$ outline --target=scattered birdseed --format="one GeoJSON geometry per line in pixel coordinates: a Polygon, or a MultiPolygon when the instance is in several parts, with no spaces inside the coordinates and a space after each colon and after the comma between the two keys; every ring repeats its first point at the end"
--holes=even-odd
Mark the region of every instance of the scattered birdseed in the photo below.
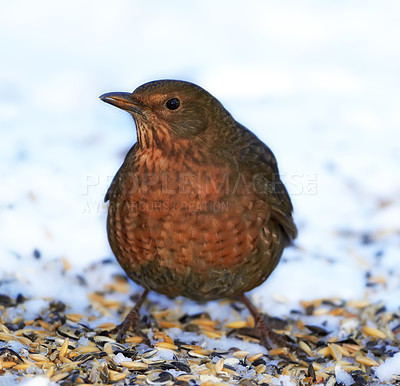
{"type": "Polygon", "coordinates": [[[365,300],[347,302],[341,299],[319,299],[303,301],[297,312],[290,315],[288,319],[276,325],[271,324],[276,331],[290,338],[297,350],[286,347],[277,347],[273,342],[268,350],[251,349],[251,343],[260,343],[256,338],[239,335],[234,347],[225,346],[222,352],[218,340],[225,339],[230,330],[254,326],[254,319],[248,318],[247,311],[239,307],[233,311],[236,321],[230,322],[215,319],[209,314],[182,315],[178,309],[159,310],[156,304],[145,303],[147,317],[143,332],[152,339],[153,347],[147,347],[143,342],[143,337],[136,336],[129,332],[122,343],[115,342],[116,334],[111,332],[117,325],[105,321],[111,314],[121,319],[128,311],[127,305],[119,301],[118,294],[125,293],[127,282],[115,277],[115,282],[107,285],[104,291],[89,294],[94,309],[86,314],[68,313],[69,306],[54,299],[43,299],[49,303],[34,320],[24,320],[24,303],[30,299],[24,294],[24,302],[7,301],[0,302],[0,375],[11,374],[17,378],[31,376],[40,370],[51,382],[67,384],[194,384],[210,385],[239,384],[246,386],[261,384],[278,384],[284,375],[295,384],[315,384],[336,385],[336,366],[352,377],[355,385],[378,384],[374,369],[399,351],[400,325],[400,314],[383,309],[381,304],[375,304],[365,300]],[[191,339],[185,339],[185,334],[177,338],[176,330],[191,331],[191,339]],[[193,334],[198,334],[199,340],[193,340],[193,334]],[[340,326],[336,333],[332,325],[340,326]]]}

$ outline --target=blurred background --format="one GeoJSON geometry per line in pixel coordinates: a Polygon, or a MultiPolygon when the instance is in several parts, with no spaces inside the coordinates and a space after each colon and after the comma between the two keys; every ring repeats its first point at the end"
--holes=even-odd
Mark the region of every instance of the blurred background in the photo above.
{"type": "MultiPolygon", "coordinates": [[[[397,267],[399,242],[400,150],[400,4],[397,0],[379,2],[362,0],[344,1],[312,0],[305,2],[273,0],[176,2],[123,0],[113,1],[21,1],[3,2],[0,17],[0,180],[0,277],[14,275],[36,257],[51,259],[65,257],[75,269],[111,255],[105,232],[106,209],[102,202],[108,185],[136,138],[135,128],[130,115],[101,102],[97,96],[109,91],[131,91],[146,81],[171,78],[191,81],[203,87],[219,99],[237,120],[255,132],[275,153],[284,179],[293,199],[300,233],[296,249],[287,252],[286,260],[294,262],[312,258],[317,272],[308,267],[302,278],[309,277],[328,288],[326,276],[319,271],[321,262],[335,259],[345,267],[341,280],[357,282],[359,261],[363,260],[372,266],[376,255],[381,253],[388,267],[397,267]]],[[[294,280],[292,271],[279,269],[272,279],[272,288],[283,279],[294,280]]],[[[334,291],[352,296],[345,287],[334,291]]]]}

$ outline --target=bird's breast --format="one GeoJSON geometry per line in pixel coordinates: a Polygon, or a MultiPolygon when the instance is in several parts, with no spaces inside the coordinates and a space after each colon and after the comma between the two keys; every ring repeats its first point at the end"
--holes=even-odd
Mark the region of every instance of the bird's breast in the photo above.
{"type": "Polygon", "coordinates": [[[238,272],[252,257],[256,251],[260,230],[269,213],[266,203],[257,198],[245,177],[231,171],[228,167],[207,163],[201,164],[183,160],[178,164],[160,153],[156,157],[142,156],[139,164],[131,173],[124,172],[110,201],[108,220],[108,234],[111,247],[119,262],[130,277],[137,281],[141,271],[151,266],[154,270],[164,271],[181,277],[194,274],[207,281],[207,275],[212,272],[224,272],[227,267],[234,267],[232,272],[238,272]]]}

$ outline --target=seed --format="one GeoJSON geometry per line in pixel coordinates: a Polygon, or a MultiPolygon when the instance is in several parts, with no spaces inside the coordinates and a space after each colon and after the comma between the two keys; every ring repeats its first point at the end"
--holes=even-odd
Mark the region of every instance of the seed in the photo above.
{"type": "Polygon", "coordinates": [[[109,370],[109,379],[112,381],[119,381],[125,378],[127,374],[118,372],[117,371],[109,370]]]}
{"type": "Polygon", "coordinates": [[[11,340],[16,340],[16,336],[15,338],[12,334],[4,332],[0,332],[0,340],[8,341],[11,340]]]}
{"type": "Polygon", "coordinates": [[[223,334],[222,332],[212,331],[203,331],[204,334],[208,337],[212,339],[217,339],[221,338],[223,334]]]}
{"type": "Polygon", "coordinates": [[[74,313],[68,313],[70,314],[66,314],[67,319],[68,319],[74,322],[79,322],[84,316],[85,315],[74,313]]]}
{"type": "Polygon", "coordinates": [[[113,329],[117,326],[113,323],[104,323],[99,325],[95,328],[97,329],[106,330],[108,331],[113,329]]]}
{"type": "Polygon", "coordinates": [[[70,363],[73,361],[65,357],[60,357],[60,361],[63,363],[70,363]]]}
{"type": "Polygon", "coordinates": [[[39,354],[29,354],[28,357],[37,362],[49,362],[49,360],[46,356],[39,354]]]}
{"type": "Polygon", "coordinates": [[[191,321],[192,324],[196,324],[196,325],[204,327],[215,327],[213,326],[217,323],[215,321],[208,319],[202,318],[198,318],[200,319],[195,319],[191,321]]]}
{"type": "Polygon", "coordinates": [[[360,368],[356,366],[348,365],[349,366],[345,366],[342,368],[348,372],[355,371],[359,371],[360,369],[360,368]]]}
{"type": "Polygon", "coordinates": [[[26,363],[24,364],[18,364],[13,367],[13,370],[27,370],[30,366],[30,364],[26,363]]]}
{"type": "Polygon", "coordinates": [[[157,322],[159,326],[159,327],[164,328],[176,328],[180,326],[176,323],[175,323],[168,321],[162,320],[158,320],[157,322]]]}
{"type": "Polygon", "coordinates": [[[129,369],[138,370],[146,370],[148,367],[148,365],[144,363],[136,361],[123,361],[125,362],[120,362],[120,365],[129,369]]]}
{"type": "Polygon", "coordinates": [[[50,324],[47,322],[42,320],[38,320],[37,323],[43,328],[47,330],[51,329],[50,328],[50,324]]]}
{"type": "Polygon", "coordinates": [[[363,333],[368,336],[372,336],[376,337],[380,339],[385,339],[387,336],[384,332],[376,328],[368,326],[364,326],[362,329],[363,333]]]}
{"type": "Polygon", "coordinates": [[[81,353],[85,353],[96,352],[100,351],[97,347],[91,346],[80,346],[82,347],[78,347],[76,350],[80,351],[81,353]]]}
{"type": "Polygon", "coordinates": [[[177,350],[178,348],[177,346],[168,342],[157,342],[155,345],[155,347],[160,348],[173,350],[177,350]]]}
{"type": "Polygon", "coordinates": [[[0,367],[5,368],[10,368],[16,365],[16,362],[12,361],[5,361],[1,363],[0,362],[0,367]]]}
{"type": "Polygon", "coordinates": [[[249,354],[250,353],[246,351],[242,351],[241,350],[234,352],[232,355],[237,358],[242,359],[246,358],[249,354]]]}
{"type": "MultiPolygon", "coordinates": [[[[269,354],[273,356],[283,355],[287,355],[287,348],[283,347],[280,347],[275,349],[269,350],[269,354]]],[[[249,361],[249,358],[248,359],[249,361]]]]}
{"type": "Polygon", "coordinates": [[[59,356],[59,358],[65,357],[66,354],[68,349],[69,339],[70,338],[66,338],[63,343],[60,349],[59,356]]]}
{"type": "Polygon", "coordinates": [[[238,320],[238,321],[231,322],[225,325],[227,327],[225,328],[236,329],[243,328],[248,326],[247,321],[238,320]]]}
{"type": "Polygon", "coordinates": [[[328,344],[329,349],[331,354],[334,359],[334,360],[339,361],[342,359],[342,353],[338,347],[338,345],[331,343],[333,344],[328,344]]]}
{"type": "Polygon", "coordinates": [[[369,367],[375,366],[379,366],[379,363],[372,359],[367,357],[361,356],[357,357],[356,356],[356,361],[367,366],[371,366],[369,367]]]}
{"type": "MultiPolygon", "coordinates": [[[[262,358],[265,355],[262,353],[256,353],[258,354],[254,354],[248,357],[247,360],[249,362],[253,362],[258,359],[262,358]]],[[[274,350],[269,350],[272,351],[274,350]]]]}
{"type": "Polygon", "coordinates": [[[0,329],[3,333],[4,332],[8,334],[11,334],[10,330],[3,324],[0,324],[0,329]]]}
{"type": "Polygon", "coordinates": [[[207,356],[202,354],[201,354],[193,350],[191,351],[189,351],[188,354],[189,355],[193,357],[199,358],[203,358],[207,356]]]}
{"type": "Polygon", "coordinates": [[[55,375],[50,378],[50,381],[55,383],[65,378],[70,374],[66,372],[67,373],[60,373],[55,375]]]}
{"type": "Polygon", "coordinates": [[[361,346],[356,345],[354,344],[344,343],[342,347],[348,351],[350,356],[357,352],[361,349],[361,346]]]}
{"type": "Polygon", "coordinates": [[[267,368],[266,367],[264,364],[259,364],[259,365],[255,367],[255,370],[257,374],[261,374],[265,372],[267,368]]]}
{"type": "Polygon", "coordinates": [[[174,344],[174,341],[170,336],[166,335],[164,337],[164,342],[171,343],[169,344],[174,344]]]}
{"type": "Polygon", "coordinates": [[[48,363],[50,364],[44,364],[42,367],[42,369],[45,373],[48,378],[51,378],[53,376],[55,365],[52,363],[48,363]]]}
{"type": "Polygon", "coordinates": [[[331,351],[329,347],[325,347],[321,349],[317,352],[320,354],[324,357],[329,356],[327,355],[331,355],[331,351]]]}
{"type": "Polygon", "coordinates": [[[314,310],[313,315],[315,315],[320,316],[325,315],[329,313],[329,309],[324,307],[320,307],[320,308],[314,310]]]}
{"type": "Polygon", "coordinates": [[[306,352],[308,354],[312,353],[311,352],[311,349],[309,345],[303,341],[300,341],[299,344],[300,348],[306,352]]]}
{"type": "Polygon", "coordinates": [[[131,336],[133,337],[129,337],[125,339],[125,342],[128,343],[141,343],[143,341],[143,337],[137,336],[131,336]]]}
{"type": "Polygon", "coordinates": [[[360,308],[364,308],[370,305],[371,303],[368,301],[364,300],[358,301],[354,300],[350,300],[347,304],[348,307],[351,307],[359,309],[360,308]]]}
{"type": "Polygon", "coordinates": [[[29,338],[21,336],[16,338],[20,343],[24,345],[28,345],[32,344],[32,342],[29,338]]]}
{"type": "Polygon", "coordinates": [[[225,359],[221,358],[216,362],[215,367],[215,371],[218,372],[222,371],[224,366],[224,360],[225,359]]]}
{"type": "Polygon", "coordinates": [[[181,347],[187,350],[191,350],[202,349],[202,347],[198,345],[182,345],[181,347]]]}
{"type": "Polygon", "coordinates": [[[305,324],[303,320],[299,319],[298,319],[296,323],[298,330],[303,330],[305,326],[305,324]]]}

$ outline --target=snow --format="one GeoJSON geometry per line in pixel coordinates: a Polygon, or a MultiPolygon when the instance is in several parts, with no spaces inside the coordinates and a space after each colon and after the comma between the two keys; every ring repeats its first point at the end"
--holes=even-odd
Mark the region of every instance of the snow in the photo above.
{"type": "Polygon", "coordinates": [[[375,373],[379,378],[382,382],[390,381],[393,375],[400,375],[400,353],[396,353],[392,358],[386,359],[384,363],[375,369],[375,373]]]}
{"type": "Polygon", "coordinates": [[[119,365],[121,362],[132,361],[132,359],[123,355],[122,353],[119,353],[115,355],[113,359],[115,363],[119,365]]]}
{"type": "MultiPolygon", "coordinates": [[[[98,96],[107,91],[130,91],[146,81],[163,78],[185,79],[199,84],[221,100],[235,118],[253,131],[273,149],[293,200],[299,232],[295,247],[285,251],[283,260],[269,280],[250,294],[258,307],[274,316],[286,316],[299,306],[298,301],[334,297],[382,302],[391,311],[399,310],[400,294],[398,262],[400,215],[400,102],[398,87],[400,83],[399,4],[396,0],[383,2],[311,0],[307,4],[289,0],[282,2],[252,0],[248,2],[207,0],[198,3],[140,2],[125,0],[114,3],[102,0],[84,3],[73,0],[62,2],[22,0],[3,4],[0,19],[0,45],[3,51],[0,67],[0,173],[2,180],[0,195],[0,292],[15,298],[19,293],[31,298],[25,304],[25,317],[32,320],[44,305],[43,297],[51,296],[66,303],[69,312],[84,313],[90,303],[86,294],[102,288],[120,268],[112,264],[93,270],[87,268],[112,255],[106,236],[104,195],[126,152],[135,141],[135,129],[129,115],[99,101],[98,96]],[[366,289],[366,272],[386,277],[386,286],[366,289]],[[85,278],[86,286],[77,285],[77,274],[85,278]],[[67,271],[61,259],[67,260],[72,267],[67,271]]],[[[237,318],[229,304],[212,302],[205,304],[179,299],[177,303],[153,292],[149,298],[162,308],[179,306],[182,313],[208,312],[216,319],[232,321],[237,318]]],[[[400,356],[396,355],[377,368],[376,373],[382,381],[390,379],[390,374],[398,370],[400,356]]],[[[209,347],[218,344],[222,350],[237,344],[225,337],[218,341],[193,333],[192,339],[209,347]]],[[[263,351],[262,347],[241,342],[241,347],[251,353],[263,351]]],[[[46,384],[45,378],[35,377],[28,384],[46,384]]],[[[97,322],[118,322],[114,315],[97,322]]],[[[170,329],[169,334],[174,337],[182,333],[170,329]]],[[[282,375],[281,384],[291,384],[282,375]]],[[[132,283],[132,293],[140,289],[132,283]]],[[[129,302],[128,294],[120,296],[129,302]]]]}
{"type": "Polygon", "coordinates": [[[173,360],[175,355],[174,351],[167,349],[159,349],[158,352],[153,358],[157,359],[172,360],[173,360]]]}
{"type": "MultiPolygon", "coordinates": [[[[19,385],[32,386],[51,386],[55,385],[55,383],[49,382],[48,378],[43,376],[35,376],[37,377],[23,379],[19,384],[19,385]]],[[[1,381],[5,382],[4,383],[4,385],[9,385],[13,384],[13,379],[5,379],[1,381]]]]}
{"type": "Polygon", "coordinates": [[[278,379],[274,380],[276,379],[272,380],[272,381],[274,385],[283,386],[296,386],[296,383],[291,380],[289,376],[285,375],[282,375],[278,377],[278,379]]]}
{"type": "MultiPolygon", "coordinates": [[[[230,348],[238,345],[239,343],[238,339],[229,337],[223,336],[217,341],[206,336],[202,334],[183,331],[183,333],[180,329],[174,328],[168,329],[168,334],[174,339],[181,339],[187,342],[196,342],[196,344],[201,346],[205,349],[213,349],[217,348],[222,351],[229,351],[230,348]]],[[[246,342],[240,342],[240,348],[244,351],[248,351],[250,355],[262,352],[266,352],[265,347],[257,344],[246,342]]],[[[211,315],[221,315],[220,317],[223,321],[225,318],[220,314],[219,314],[218,310],[214,310],[211,315]]]]}
{"type": "Polygon", "coordinates": [[[336,365],[335,368],[335,372],[336,382],[345,386],[349,386],[355,383],[352,377],[344,370],[339,366],[341,365],[336,365]]]}

